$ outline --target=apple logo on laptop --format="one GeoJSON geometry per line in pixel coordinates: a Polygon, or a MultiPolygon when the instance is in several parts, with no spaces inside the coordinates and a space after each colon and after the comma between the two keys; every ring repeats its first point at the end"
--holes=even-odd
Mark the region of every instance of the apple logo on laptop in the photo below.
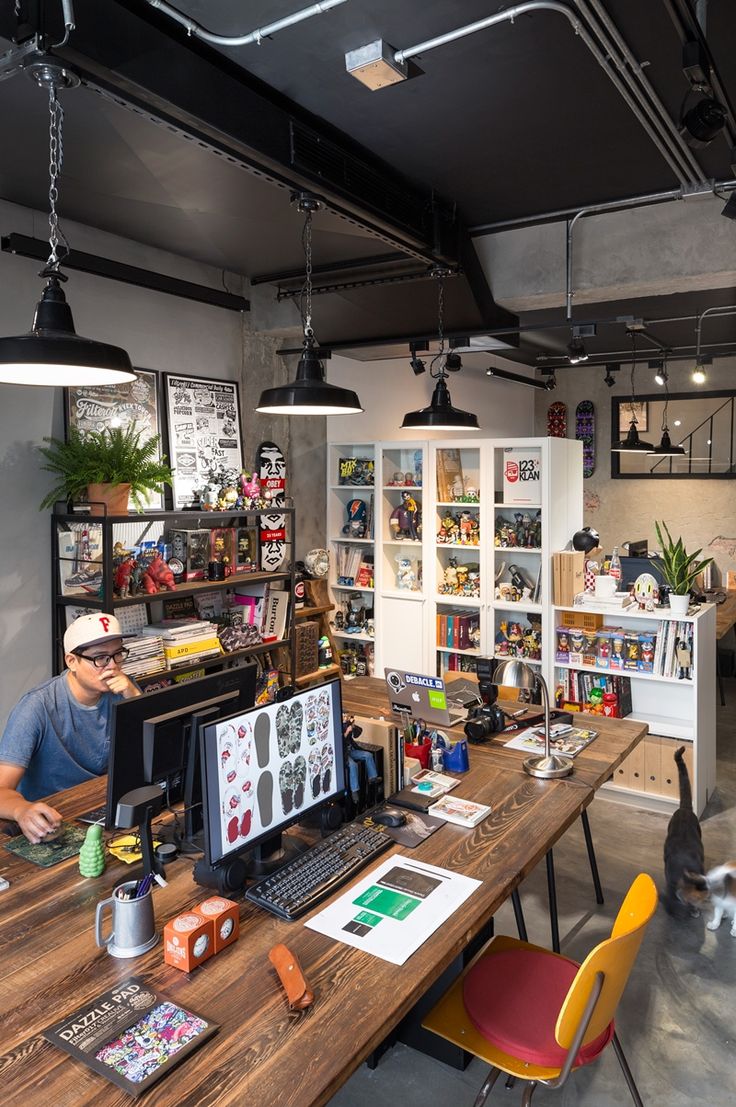
{"type": "Polygon", "coordinates": [[[417,691],[413,691],[411,697],[414,702],[420,702],[420,696],[417,691]]]}

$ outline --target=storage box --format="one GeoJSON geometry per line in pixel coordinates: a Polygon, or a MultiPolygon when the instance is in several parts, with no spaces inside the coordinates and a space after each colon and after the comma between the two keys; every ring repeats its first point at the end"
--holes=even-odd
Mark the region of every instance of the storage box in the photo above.
{"type": "Polygon", "coordinates": [[[624,669],[628,671],[639,669],[639,661],[641,657],[641,645],[638,633],[626,631],[624,639],[624,669]]]}
{"type": "Polygon", "coordinates": [[[560,612],[558,616],[561,627],[578,627],[583,630],[596,630],[602,626],[604,620],[602,615],[586,611],[577,608],[573,611],[568,611],[560,612]]]}
{"type": "Polygon", "coordinates": [[[584,577],[585,555],[583,551],[560,551],[553,554],[553,577],[555,592],[555,604],[560,605],[572,605],[576,595],[584,590],[584,577]]]}
{"type": "Polygon", "coordinates": [[[177,529],[170,532],[170,538],[172,553],[172,557],[179,559],[185,565],[185,581],[205,579],[209,559],[210,535],[210,528],[204,529],[177,529]]]}
{"type": "Polygon", "coordinates": [[[609,669],[610,665],[611,639],[610,631],[604,627],[597,632],[596,649],[596,667],[600,669],[609,669]]]}
{"type": "Polygon", "coordinates": [[[215,955],[238,939],[239,933],[239,905],[235,902],[218,896],[214,896],[197,905],[195,912],[212,921],[214,928],[214,951],[215,955]]]}
{"type": "Polygon", "coordinates": [[[296,637],[295,664],[295,677],[301,677],[314,672],[318,666],[318,653],[319,625],[316,621],[308,620],[298,620],[295,625],[296,637]]]}
{"type": "Polygon", "coordinates": [[[209,561],[219,562],[223,564],[225,576],[230,576],[235,570],[237,562],[237,548],[235,527],[225,527],[223,528],[211,528],[210,535],[209,561]]]}
{"type": "Polygon", "coordinates": [[[212,918],[208,918],[195,911],[189,911],[167,922],[164,928],[164,959],[166,963],[188,973],[214,954],[214,923],[212,918]]]}
{"type": "Polygon", "coordinates": [[[240,573],[258,570],[258,553],[259,548],[258,537],[258,527],[236,527],[236,572],[240,573]]]}

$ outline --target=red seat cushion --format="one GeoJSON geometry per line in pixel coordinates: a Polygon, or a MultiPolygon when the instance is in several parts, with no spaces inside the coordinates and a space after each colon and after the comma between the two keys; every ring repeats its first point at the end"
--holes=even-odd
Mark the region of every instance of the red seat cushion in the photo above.
{"type": "MultiPolygon", "coordinates": [[[[468,1016],[475,1027],[488,1041],[501,1050],[524,1061],[546,1067],[561,1068],[566,1055],[555,1039],[555,1026],[560,1009],[579,966],[569,959],[542,951],[520,949],[487,954],[465,976],[463,991],[464,1003],[468,1016]]],[[[612,1021],[602,1034],[582,1048],[576,1061],[578,1065],[591,1063],[608,1043],[615,1028],[612,1021]]]]}

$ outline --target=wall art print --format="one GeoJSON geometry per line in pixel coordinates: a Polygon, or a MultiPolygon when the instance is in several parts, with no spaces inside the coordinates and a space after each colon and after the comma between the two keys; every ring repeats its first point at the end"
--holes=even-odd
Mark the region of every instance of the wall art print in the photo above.
{"type": "Polygon", "coordinates": [[[241,470],[243,465],[240,413],[237,382],[168,374],[164,377],[169,441],[170,463],[174,471],[173,494],[173,506],[175,510],[192,505],[196,492],[205,488],[210,470],[219,466],[241,470]]]}

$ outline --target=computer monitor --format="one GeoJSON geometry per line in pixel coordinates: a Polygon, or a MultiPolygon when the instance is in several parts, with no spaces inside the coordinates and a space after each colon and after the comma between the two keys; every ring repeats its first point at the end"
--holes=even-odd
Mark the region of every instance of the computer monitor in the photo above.
{"type": "Polygon", "coordinates": [[[185,800],[185,836],[190,839],[201,826],[201,776],[199,770],[199,729],[204,721],[251,707],[255,702],[256,665],[251,664],[214,673],[118,703],[115,708],[109,755],[105,824],[108,829],[114,828],[118,801],[128,791],[150,783],[160,784],[168,804],[185,800]]]}
{"type": "Polygon", "coordinates": [[[286,701],[257,707],[204,726],[201,740],[205,818],[204,837],[204,860],[194,873],[203,872],[205,880],[246,853],[251,853],[251,870],[260,872],[284,862],[286,854],[281,832],[311,813],[345,795],[345,770],[340,683],[338,679],[298,693],[286,701]]]}

